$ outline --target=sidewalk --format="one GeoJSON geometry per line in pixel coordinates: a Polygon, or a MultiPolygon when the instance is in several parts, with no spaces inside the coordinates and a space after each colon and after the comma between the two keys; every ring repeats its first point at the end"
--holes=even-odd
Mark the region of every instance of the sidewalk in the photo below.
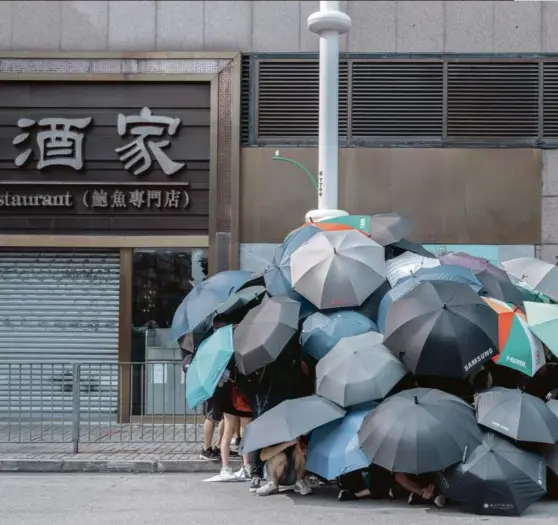
{"type": "Polygon", "coordinates": [[[216,472],[219,468],[219,462],[199,460],[202,432],[201,425],[133,425],[97,424],[90,426],[80,437],[79,454],[72,454],[71,429],[65,424],[21,426],[16,429],[0,422],[0,472],[139,472],[144,473],[167,472],[216,472]],[[24,443],[17,441],[29,441],[24,443]]]}

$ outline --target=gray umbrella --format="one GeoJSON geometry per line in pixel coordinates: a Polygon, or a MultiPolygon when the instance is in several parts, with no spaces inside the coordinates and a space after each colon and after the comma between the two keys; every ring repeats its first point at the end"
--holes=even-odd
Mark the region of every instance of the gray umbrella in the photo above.
{"type": "Polygon", "coordinates": [[[345,230],[341,231],[326,231],[317,233],[291,255],[291,279],[294,289],[318,308],[323,309],[360,306],[385,280],[385,251],[383,247],[356,230],[345,230]]]}
{"type": "Polygon", "coordinates": [[[398,242],[408,235],[414,229],[411,220],[396,213],[385,213],[383,214],[377,214],[372,216],[370,225],[371,231],[370,236],[374,241],[383,246],[398,242]]]}
{"type": "Polygon", "coordinates": [[[300,303],[287,297],[266,297],[260,305],[250,310],[237,327],[233,336],[236,363],[239,371],[247,375],[275,361],[284,348],[298,330],[300,303]]]}
{"type": "Polygon", "coordinates": [[[344,407],[384,398],[392,389],[408,372],[401,363],[387,348],[382,345],[383,336],[375,332],[370,332],[355,336],[342,338],[325,357],[320,360],[316,368],[316,393],[344,407]]]}
{"type": "Polygon", "coordinates": [[[273,445],[293,440],[310,432],[315,429],[332,421],[343,418],[346,412],[338,406],[328,400],[316,395],[285,401],[263,414],[248,425],[245,430],[241,444],[242,453],[246,454],[273,445]]]}
{"type": "Polygon", "coordinates": [[[530,505],[545,495],[546,487],[546,466],[543,458],[538,455],[519,449],[507,440],[492,433],[486,433],[481,444],[469,451],[463,462],[442,474],[438,473],[438,484],[442,492],[449,498],[455,501],[464,503],[478,514],[505,515],[519,515],[530,505]]]}
{"type": "Polygon", "coordinates": [[[361,448],[370,461],[393,472],[417,474],[442,470],[461,461],[465,451],[478,445],[482,439],[482,433],[475,419],[474,412],[470,406],[459,398],[435,389],[416,388],[393,395],[381,403],[364,421],[359,432],[359,440],[361,448]]]}
{"type": "Polygon", "coordinates": [[[535,258],[525,257],[511,260],[503,263],[504,268],[509,274],[514,276],[521,281],[523,281],[533,288],[549,297],[554,301],[558,301],[558,266],[535,258]]]}
{"type": "Polygon", "coordinates": [[[477,420],[480,425],[518,441],[553,444],[558,441],[558,419],[542,400],[529,394],[524,393],[518,389],[510,389],[499,387],[494,387],[478,395],[476,404],[477,420]]]}

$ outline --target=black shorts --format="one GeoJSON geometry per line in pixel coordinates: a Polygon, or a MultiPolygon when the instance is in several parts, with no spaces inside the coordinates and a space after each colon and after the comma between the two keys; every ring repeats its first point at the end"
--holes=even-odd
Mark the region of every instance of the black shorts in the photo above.
{"type": "Polygon", "coordinates": [[[206,418],[216,422],[220,422],[223,418],[224,406],[223,402],[226,397],[227,393],[225,388],[218,386],[214,394],[206,403],[206,418]]]}

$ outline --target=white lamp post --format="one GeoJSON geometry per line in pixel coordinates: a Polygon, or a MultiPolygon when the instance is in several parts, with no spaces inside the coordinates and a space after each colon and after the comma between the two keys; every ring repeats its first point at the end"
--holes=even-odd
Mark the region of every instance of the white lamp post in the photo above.
{"type": "Polygon", "coordinates": [[[348,213],[338,209],[338,128],[339,110],[338,106],[339,92],[339,35],[348,31],[351,25],[351,20],[349,16],[339,10],[339,1],[321,0],[320,5],[320,11],[314,13],[309,16],[307,24],[309,29],[320,36],[319,57],[319,165],[318,188],[318,210],[313,210],[307,213],[306,220],[311,221],[345,215],[348,213]]]}

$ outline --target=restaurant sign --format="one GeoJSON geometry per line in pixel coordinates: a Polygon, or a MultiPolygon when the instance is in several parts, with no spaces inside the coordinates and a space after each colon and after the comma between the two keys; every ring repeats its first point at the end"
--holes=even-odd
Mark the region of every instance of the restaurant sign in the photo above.
{"type": "Polygon", "coordinates": [[[175,86],[154,85],[132,86],[127,97],[122,85],[82,84],[81,106],[76,106],[75,85],[55,84],[28,84],[30,105],[8,102],[14,84],[0,84],[0,97],[6,92],[5,103],[0,102],[0,127],[5,130],[0,149],[0,229],[42,229],[47,222],[49,230],[174,230],[190,230],[197,233],[207,230],[209,162],[209,86],[182,84],[180,96],[175,86]],[[8,153],[6,132],[12,128],[8,153]],[[171,217],[181,218],[181,224],[173,225],[171,217]],[[41,224],[35,219],[40,217],[51,219],[41,224]],[[52,103],[53,91],[57,89],[56,104],[52,103]],[[14,220],[8,221],[4,219],[8,214],[14,220]],[[42,98],[45,105],[38,104],[42,98]]]}

